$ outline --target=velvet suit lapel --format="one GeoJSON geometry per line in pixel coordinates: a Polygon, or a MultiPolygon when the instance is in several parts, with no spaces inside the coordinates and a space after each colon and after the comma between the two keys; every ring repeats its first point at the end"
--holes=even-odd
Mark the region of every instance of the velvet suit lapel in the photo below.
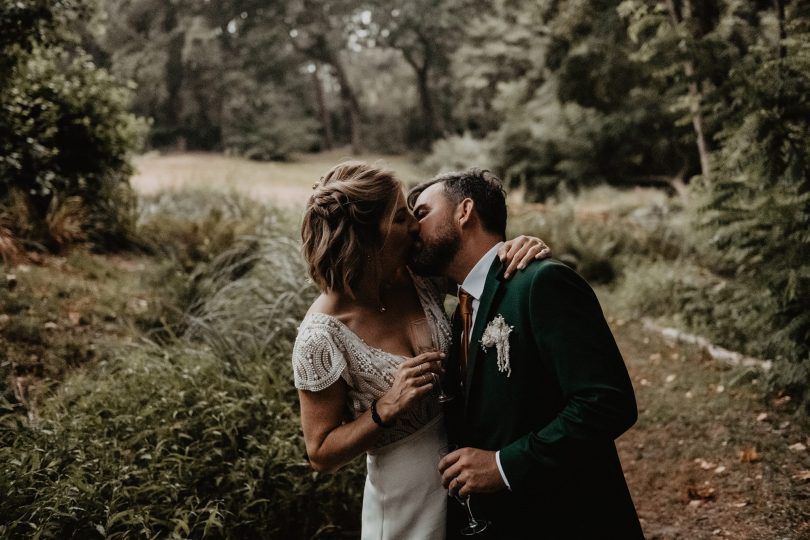
{"type": "Polygon", "coordinates": [[[469,357],[467,360],[467,369],[466,378],[464,386],[465,402],[465,414],[469,398],[469,394],[480,346],[479,342],[486,326],[490,320],[490,313],[494,304],[494,301],[501,287],[503,266],[499,258],[496,257],[491,266],[488,273],[476,316],[474,326],[472,330],[469,351],[469,357]]]}

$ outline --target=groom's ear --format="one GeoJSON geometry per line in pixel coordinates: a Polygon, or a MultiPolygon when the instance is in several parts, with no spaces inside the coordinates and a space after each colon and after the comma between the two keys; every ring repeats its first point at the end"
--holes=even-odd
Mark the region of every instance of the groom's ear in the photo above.
{"type": "Polygon", "coordinates": [[[474,207],[474,201],[470,198],[465,198],[456,206],[456,218],[458,221],[460,227],[462,228],[471,223],[473,219],[474,207]]]}

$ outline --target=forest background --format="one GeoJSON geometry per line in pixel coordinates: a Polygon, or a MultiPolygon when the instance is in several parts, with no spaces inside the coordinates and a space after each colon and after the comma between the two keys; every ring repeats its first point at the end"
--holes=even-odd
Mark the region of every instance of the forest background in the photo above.
{"type": "Polygon", "coordinates": [[[0,4],[0,337],[0,429],[2,536],[83,537],[344,537],[356,534],[362,462],[330,477],[310,472],[304,456],[288,359],[297,324],[315,293],[299,258],[297,229],[307,189],[331,164],[346,156],[385,160],[409,183],[448,169],[487,166],[504,180],[510,197],[511,233],[537,234],[596,287],[614,329],[639,361],[628,360],[643,409],[638,432],[668,438],[659,450],[645,437],[619,445],[646,531],[651,538],[734,536],[732,522],[714,504],[719,500],[757,514],[736,538],[808,537],[808,521],[810,367],[810,6],[802,0],[416,0],[405,2],[382,0],[22,0],[0,4]],[[694,462],[701,470],[769,483],[764,500],[720,497],[717,487],[687,472],[673,480],[677,497],[655,496],[655,469],[631,471],[646,449],[648,461],[694,462]],[[732,472],[696,442],[704,428],[710,441],[740,452],[732,472]],[[699,385],[714,405],[688,413],[676,409],[699,385]],[[670,357],[654,349],[656,331],[680,343],[670,357]],[[715,513],[671,529],[684,507],[715,513]],[[750,472],[770,447],[775,477],[750,472]],[[728,415],[751,406],[750,422],[728,415]],[[754,434],[766,424],[771,443],[754,434]]]}

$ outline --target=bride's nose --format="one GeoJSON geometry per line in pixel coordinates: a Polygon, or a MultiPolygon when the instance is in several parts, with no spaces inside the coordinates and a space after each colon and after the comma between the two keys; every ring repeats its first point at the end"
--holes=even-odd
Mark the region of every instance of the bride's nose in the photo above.
{"type": "Polygon", "coordinates": [[[417,219],[411,214],[409,214],[408,227],[408,232],[413,235],[418,235],[419,231],[419,223],[417,219]]]}

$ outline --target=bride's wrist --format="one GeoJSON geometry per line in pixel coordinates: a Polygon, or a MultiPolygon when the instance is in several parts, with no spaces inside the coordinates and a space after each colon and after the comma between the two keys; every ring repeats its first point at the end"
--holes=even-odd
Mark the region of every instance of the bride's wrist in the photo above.
{"type": "Polygon", "coordinates": [[[374,407],[372,409],[372,419],[379,425],[383,427],[390,427],[393,423],[395,419],[395,416],[391,406],[383,399],[377,400],[373,403],[374,407]],[[374,414],[376,411],[376,419],[374,414]]]}

